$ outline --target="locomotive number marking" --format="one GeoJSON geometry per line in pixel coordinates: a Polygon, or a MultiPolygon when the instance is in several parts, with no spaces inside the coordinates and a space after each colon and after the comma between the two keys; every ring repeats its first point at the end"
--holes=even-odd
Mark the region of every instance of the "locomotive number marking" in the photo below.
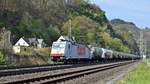
{"type": "Polygon", "coordinates": [[[78,54],[81,55],[85,55],[85,48],[78,48],[78,54]]]}

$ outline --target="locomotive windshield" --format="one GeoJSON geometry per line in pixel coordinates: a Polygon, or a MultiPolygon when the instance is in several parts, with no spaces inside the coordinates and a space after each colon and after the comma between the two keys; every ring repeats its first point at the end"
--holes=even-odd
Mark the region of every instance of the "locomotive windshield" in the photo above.
{"type": "Polygon", "coordinates": [[[65,43],[53,43],[52,48],[64,48],[65,47],[65,43]]]}

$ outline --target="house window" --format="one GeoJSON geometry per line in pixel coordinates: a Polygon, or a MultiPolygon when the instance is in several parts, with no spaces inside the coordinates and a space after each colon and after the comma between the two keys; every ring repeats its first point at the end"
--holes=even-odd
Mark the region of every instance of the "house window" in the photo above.
{"type": "Polygon", "coordinates": [[[24,48],[24,51],[26,51],[26,48],[24,48]]]}

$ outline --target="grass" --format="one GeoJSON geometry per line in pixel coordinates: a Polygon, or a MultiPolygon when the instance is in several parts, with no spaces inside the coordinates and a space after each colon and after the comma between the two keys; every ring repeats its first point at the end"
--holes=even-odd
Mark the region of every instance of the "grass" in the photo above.
{"type": "Polygon", "coordinates": [[[49,55],[51,51],[51,49],[49,48],[36,48],[38,49],[34,49],[34,50],[44,57],[48,62],[51,62],[50,56],[49,55]]]}
{"type": "Polygon", "coordinates": [[[51,48],[39,48],[35,49],[35,51],[43,55],[44,56],[49,56],[50,52],[51,52],[50,49],[51,48]]]}
{"type": "Polygon", "coordinates": [[[34,55],[33,48],[31,47],[21,47],[21,52],[17,54],[27,56],[33,56],[34,55]]]}
{"type": "Polygon", "coordinates": [[[2,65],[6,64],[6,59],[4,55],[4,53],[1,49],[0,51],[0,65],[2,65]]]}
{"type": "Polygon", "coordinates": [[[126,75],[123,80],[117,82],[119,83],[116,84],[150,84],[150,67],[148,67],[147,62],[145,59],[136,69],[126,75]]]}
{"type": "Polygon", "coordinates": [[[39,48],[25,47],[21,47],[21,52],[16,54],[18,54],[18,55],[31,56],[35,55],[35,53],[36,51],[37,52],[43,56],[47,57],[48,55],[49,57],[50,51],[51,53],[50,48],[39,48]],[[34,51],[35,51],[35,52],[34,52],[34,51]]]}
{"type": "Polygon", "coordinates": [[[49,52],[50,54],[50,48],[40,48],[26,47],[21,47],[21,52],[17,54],[19,55],[22,56],[27,56],[28,60],[26,62],[25,60],[20,63],[23,65],[39,65],[44,64],[48,62],[49,52]],[[40,55],[37,55],[38,54],[40,55]]]}

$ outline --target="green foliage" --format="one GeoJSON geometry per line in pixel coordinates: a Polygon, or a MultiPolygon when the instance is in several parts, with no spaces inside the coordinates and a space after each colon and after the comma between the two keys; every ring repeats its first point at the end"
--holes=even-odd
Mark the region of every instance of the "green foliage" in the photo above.
{"type": "Polygon", "coordinates": [[[123,44],[121,40],[117,38],[113,38],[108,34],[109,33],[104,32],[100,33],[100,35],[102,39],[100,39],[104,41],[100,41],[102,42],[99,44],[103,44],[102,47],[104,47],[108,49],[112,49],[117,51],[124,52],[128,53],[129,52],[129,48],[123,44]]]}
{"type": "MultiPolygon", "coordinates": [[[[81,43],[89,44],[93,42],[94,40],[94,34],[96,26],[97,26],[95,22],[87,17],[83,16],[79,16],[75,17],[72,21],[72,35],[75,36],[76,40],[81,43]]],[[[63,31],[64,29],[63,34],[66,35],[67,35],[68,31],[68,24],[70,23],[66,22],[63,27],[63,31]]]]}
{"type": "Polygon", "coordinates": [[[35,37],[39,38],[43,38],[45,42],[49,45],[53,42],[52,41],[56,40],[59,36],[59,30],[58,32],[57,27],[53,27],[51,24],[48,28],[45,28],[45,26],[41,19],[34,19],[30,16],[28,15],[24,15],[20,22],[18,26],[14,28],[11,28],[12,33],[17,36],[15,37],[18,38],[25,36],[24,37],[28,38],[35,37]]]}
{"type": "Polygon", "coordinates": [[[124,26],[120,25],[116,25],[118,26],[115,26],[115,31],[117,35],[116,36],[116,37],[121,39],[125,45],[126,44],[130,49],[130,52],[133,53],[139,52],[138,51],[138,49],[136,41],[133,36],[133,34],[129,29],[128,30],[124,24],[124,26]]]}
{"type": "Polygon", "coordinates": [[[0,29],[6,25],[2,22],[0,22],[0,29]]]}
{"type": "Polygon", "coordinates": [[[4,27],[8,28],[9,27],[16,26],[18,23],[20,18],[18,16],[20,15],[16,12],[12,12],[7,10],[3,10],[5,11],[0,12],[0,28],[4,27]]]}
{"type": "Polygon", "coordinates": [[[46,42],[49,42],[46,44],[51,44],[52,42],[57,40],[59,38],[60,34],[58,28],[56,26],[54,27],[51,25],[44,31],[43,31],[42,35],[43,33],[43,38],[47,39],[46,40],[46,42]],[[45,33],[45,34],[44,35],[44,33],[45,33]]]}
{"type": "Polygon", "coordinates": [[[21,20],[18,27],[20,27],[18,29],[20,33],[19,37],[20,36],[31,37],[40,37],[41,31],[43,28],[44,30],[44,25],[40,19],[34,19],[30,16],[28,15],[24,15],[21,20]]]}
{"type": "Polygon", "coordinates": [[[66,3],[65,5],[64,0],[42,0],[38,2],[35,0],[8,0],[4,0],[8,3],[4,4],[4,1],[2,5],[6,5],[6,10],[2,11],[0,14],[0,28],[5,26],[7,28],[11,31],[15,40],[21,37],[30,38],[35,37],[39,38],[43,38],[45,42],[49,46],[51,45],[53,41],[57,40],[60,35],[67,35],[68,31],[68,19],[72,19],[71,25],[72,27],[72,36],[75,36],[76,40],[80,43],[87,44],[91,44],[93,45],[102,47],[116,50],[120,51],[127,52],[129,51],[126,45],[123,44],[125,44],[124,39],[123,37],[118,37],[114,39],[115,36],[113,36],[114,31],[111,28],[103,10],[101,10],[98,6],[91,4],[88,3],[87,0],[70,0],[71,2],[70,4],[66,3]],[[12,8],[10,7],[13,6],[12,8]]]}
{"type": "Polygon", "coordinates": [[[3,53],[0,51],[0,64],[5,64],[6,62],[6,60],[3,53]]]}
{"type": "Polygon", "coordinates": [[[85,3],[83,4],[82,4],[77,8],[70,7],[68,10],[69,10],[69,15],[72,17],[81,16],[85,15],[84,16],[88,17],[93,20],[100,24],[101,25],[103,25],[107,23],[107,19],[105,15],[105,12],[100,9],[100,8],[95,5],[87,4],[89,3],[85,3]]]}
{"type": "Polygon", "coordinates": [[[51,52],[50,48],[37,48],[33,50],[37,51],[36,52],[43,56],[47,58],[49,57],[49,53],[51,52]]]}
{"type": "Polygon", "coordinates": [[[0,40],[1,42],[2,38],[0,35],[0,40]]]}
{"type": "MultiPolygon", "coordinates": [[[[92,44],[96,46],[103,47],[108,49],[112,49],[118,51],[125,52],[129,52],[129,48],[125,45],[124,45],[120,39],[111,37],[111,30],[107,28],[106,24],[105,26],[103,26],[97,25],[96,22],[95,22],[89,18],[85,16],[79,16],[75,17],[72,21],[72,35],[75,36],[76,40],[80,43],[88,44],[92,44]]],[[[68,24],[70,23],[66,22],[63,27],[63,31],[64,29],[63,34],[66,35],[67,35],[68,29],[68,24]]]]}
{"type": "MultiPolygon", "coordinates": [[[[69,14],[72,18],[72,32],[73,36],[75,36],[77,41],[81,43],[88,44],[92,44],[92,45],[106,48],[111,49],[118,51],[125,52],[129,52],[129,48],[125,45],[123,43],[119,38],[113,38],[113,31],[111,26],[107,24],[107,20],[105,16],[105,13],[96,6],[94,5],[85,4],[81,4],[80,7],[81,8],[70,8],[69,10],[69,14]]],[[[63,35],[67,35],[68,29],[68,22],[66,22],[63,27],[63,35]]]]}
{"type": "Polygon", "coordinates": [[[116,84],[149,84],[150,82],[149,83],[150,79],[150,69],[147,65],[147,62],[145,61],[141,63],[134,69],[134,70],[126,75],[123,80],[118,81],[116,84]]]}
{"type": "Polygon", "coordinates": [[[18,54],[22,56],[33,56],[34,55],[34,51],[33,48],[27,47],[21,47],[21,52],[19,53],[18,54]]]}
{"type": "MultiPolygon", "coordinates": [[[[18,9],[14,11],[12,10],[4,10],[0,12],[0,28],[5,27],[12,31],[13,37],[14,42],[17,39],[21,37],[30,38],[35,37],[40,38],[44,38],[44,40],[50,47],[51,43],[57,39],[59,38],[60,32],[57,27],[61,25],[62,21],[63,20],[65,19],[63,11],[59,12],[59,10],[61,10],[63,4],[62,3],[60,9],[55,10],[49,12],[44,10],[43,11],[40,9],[36,10],[33,8],[37,6],[38,5],[33,5],[33,3],[29,5],[30,1],[25,1],[21,0],[16,2],[16,0],[12,1],[7,0],[7,3],[11,3],[6,5],[8,6],[10,5],[12,6],[15,2],[16,6],[18,6],[22,4],[22,7],[16,8],[18,9]],[[61,18],[57,16],[61,16],[63,17],[61,21],[60,19],[61,18]],[[41,16],[39,15],[37,14],[41,14],[41,16]],[[23,2],[24,4],[21,3],[23,2]],[[51,25],[50,27],[48,26],[51,25]],[[55,14],[52,14],[53,13],[55,14]],[[57,21],[54,21],[55,20],[57,21]],[[53,29],[50,29],[51,28],[53,29]]],[[[61,5],[57,3],[57,1],[51,1],[54,2],[52,6],[61,5]]],[[[5,5],[4,3],[3,5],[5,5]]]]}

